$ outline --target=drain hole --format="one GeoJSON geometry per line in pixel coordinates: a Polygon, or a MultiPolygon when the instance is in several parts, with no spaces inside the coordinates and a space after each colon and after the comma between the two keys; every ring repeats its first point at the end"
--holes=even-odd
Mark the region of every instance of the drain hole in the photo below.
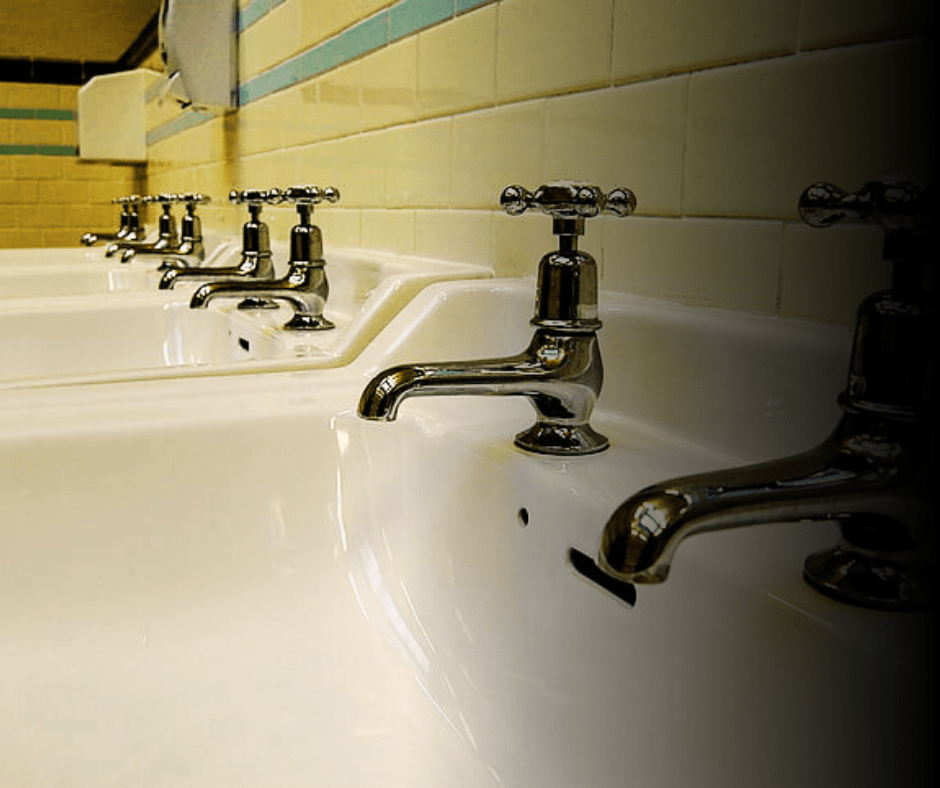
{"type": "Polygon", "coordinates": [[[635,606],[637,597],[636,588],[632,583],[615,579],[600,569],[592,558],[577,549],[569,548],[568,555],[570,564],[580,575],[631,606],[635,606]]]}
{"type": "Polygon", "coordinates": [[[529,513],[527,508],[523,507],[518,510],[517,516],[517,520],[520,526],[524,528],[529,524],[529,513]]]}
{"type": "Polygon", "coordinates": [[[250,342],[248,339],[239,337],[238,344],[244,351],[249,352],[250,350],[250,342]]]}

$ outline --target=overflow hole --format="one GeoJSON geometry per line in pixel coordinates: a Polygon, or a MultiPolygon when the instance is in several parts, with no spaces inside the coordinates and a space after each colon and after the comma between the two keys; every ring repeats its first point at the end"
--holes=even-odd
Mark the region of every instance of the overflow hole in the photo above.
{"type": "Polygon", "coordinates": [[[517,514],[517,519],[520,527],[526,527],[529,523],[529,513],[526,507],[521,507],[517,514]]]}
{"type": "Polygon", "coordinates": [[[240,337],[238,341],[239,346],[246,352],[250,351],[250,343],[248,339],[240,337]]]}

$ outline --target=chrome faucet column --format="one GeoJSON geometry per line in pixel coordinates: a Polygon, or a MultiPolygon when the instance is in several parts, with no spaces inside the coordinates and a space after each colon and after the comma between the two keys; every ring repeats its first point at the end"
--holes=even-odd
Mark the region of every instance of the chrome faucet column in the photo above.
{"type": "MultiPolygon", "coordinates": [[[[105,252],[105,257],[110,257],[118,252],[131,249],[138,251],[146,249],[158,252],[162,252],[177,245],[178,237],[175,219],[171,212],[171,205],[177,199],[175,195],[169,194],[161,194],[153,196],[146,196],[140,199],[143,204],[158,203],[162,206],[162,213],[158,220],[158,239],[152,243],[147,243],[142,240],[123,239],[108,245],[105,252]]],[[[122,261],[126,261],[122,255],[122,261]]]]}
{"type": "MultiPolygon", "coordinates": [[[[281,194],[276,190],[246,189],[230,191],[229,198],[230,203],[248,205],[249,218],[242,226],[242,248],[240,262],[233,266],[187,266],[173,265],[172,260],[166,268],[159,284],[159,289],[172,289],[180,279],[195,279],[202,280],[219,278],[248,277],[266,280],[274,279],[274,272],[268,227],[261,219],[262,207],[266,204],[277,203],[281,194]]],[[[199,226],[201,246],[201,226],[199,226]]]]}
{"type": "Polygon", "coordinates": [[[685,538],[696,533],[764,523],[838,522],[843,537],[839,545],[807,557],[803,576],[811,586],[839,600],[868,607],[898,610],[922,609],[934,604],[933,573],[925,554],[936,549],[937,368],[934,344],[937,330],[933,221],[936,204],[933,189],[917,183],[872,182],[851,195],[829,184],[815,184],[804,191],[799,204],[800,215],[810,226],[827,227],[840,220],[877,223],[886,230],[883,256],[894,264],[892,289],[871,295],[860,305],[847,385],[838,402],[844,413],[832,434],[819,447],[798,455],[755,465],[669,480],[641,490],[618,507],[603,530],[598,565],[617,579],[644,584],[665,581],[676,549],[685,538]]]}
{"type": "Polygon", "coordinates": [[[210,197],[200,193],[188,193],[172,196],[171,202],[183,203],[186,211],[182,219],[178,243],[149,247],[143,246],[123,249],[121,256],[122,262],[128,262],[136,255],[160,255],[168,257],[161,266],[162,271],[172,267],[186,267],[195,262],[203,262],[205,255],[201,227],[201,219],[195,213],[196,205],[211,203],[210,197]]]}
{"type": "Polygon", "coordinates": [[[81,238],[81,243],[86,246],[92,246],[102,241],[137,240],[143,238],[143,232],[139,217],[137,206],[142,199],[136,195],[130,195],[111,199],[112,204],[117,204],[121,206],[121,211],[119,223],[119,229],[115,232],[87,232],[81,238]]]}
{"type": "Polygon", "coordinates": [[[620,217],[631,214],[637,202],[628,189],[615,189],[606,195],[595,186],[562,182],[543,185],[532,194],[520,186],[506,187],[501,197],[501,207],[513,216],[535,209],[553,216],[553,232],[558,238],[558,249],[543,256],[539,265],[535,312],[531,322],[536,330],[528,348],[518,355],[507,358],[404,365],[385,370],[370,381],[359,400],[359,416],[375,420],[394,420],[401,401],[409,396],[477,395],[526,396],[537,413],[536,424],[514,437],[515,446],[539,454],[575,456],[601,452],[609,446],[608,439],[593,429],[589,421],[603,382],[603,369],[596,333],[602,324],[598,317],[596,264],[592,256],[577,249],[577,238],[584,233],[584,220],[604,212],[620,217]]]}
{"type": "Polygon", "coordinates": [[[220,281],[203,284],[194,292],[190,304],[191,308],[205,308],[215,298],[234,298],[249,299],[248,307],[257,307],[269,300],[284,300],[293,307],[294,316],[282,327],[287,330],[325,330],[333,328],[334,324],[322,315],[329,291],[326,274],[321,230],[311,222],[314,206],[323,202],[334,203],[341,199],[337,188],[301,185],[287,188],[271,198],[271,202],[294,203],[300,221],[291,229],[289,270],[284,278],[270,281],[220,281]]]}

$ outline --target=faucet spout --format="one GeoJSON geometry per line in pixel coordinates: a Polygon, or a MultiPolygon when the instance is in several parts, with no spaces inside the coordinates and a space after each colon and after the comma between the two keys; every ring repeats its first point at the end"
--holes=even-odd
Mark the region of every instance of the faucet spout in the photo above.
{"type": "MultiPolygon", "coordinates": [[[[294,263],[285,278],[262,280],[258,277],[250,277],[239,280],[223,280],[204,283],[195,290],[190,301],[190,308],[206,308],[210,302],[218,298],[237,298],[247,300],[250,306],[255,307],[273,300],[287,301],[293,308],[295,315],[282,327],[287,330],[329,330],[335,325],[322,314],[330,291],[322,260],[319,264],[306,264],[294,263]]],[[[187,274],[191,269],[182,269],[179,274],[187,274]]]]}
{"type": "Polygon", "coordinates": [[[517,355],[503,358],[394,366],[374,378],[364,390],[359,402],[359,416],[371,420],[390,421],[395,419],[401,402],[408,397],[422,396],[474,395],[526,396],[537,411],[536,425],[516,436],[514,444],[526,450],[552,454],[595,453],[608,447],[608,440],[590,427],[589,420],[602,385],[603,369],[596,334],[592,332],[569,332],[538,328],[526,350],[517,355]]]}
{"type": "Polygon", "coordinates": [[[161,268],[163,272],[158,286],[160,290],[173,289],[180,280],[192,279],[203,280],[211,280],[230,279],[234,277],[241,277],[262,280],[270,280],[274,278],[275,273],[270,254],[256,254],[244,253],[238,265],[220,266],[186,266],[173,263],[177,258],[176,254],[172,255],[161,268]]]}
{"type": "Polygon", "coordinates": [[[685,539],[695,534],[757,524],[838,521],[844,537],[838,549],[815,554],[807,559],[803,576],[817,589],[841,599],[849,599],[853,572],[866,587],[857,602],[870,606],[917,608],[928,606],[931,594],[929,572],[920,555],[932,536],[934,510],[928,493],[930,457],[936,452],[935,437],[921,424],[846,412],[831,435],[816,449],[775,461],[672,479],[643,489],[620,505],[603,529],[598,564],[616,578],[637,583],[660,583],[666,579],[676,550],[685,539]],[[886,588],[879,592],[870,586],[881,582],[886,588]]]}

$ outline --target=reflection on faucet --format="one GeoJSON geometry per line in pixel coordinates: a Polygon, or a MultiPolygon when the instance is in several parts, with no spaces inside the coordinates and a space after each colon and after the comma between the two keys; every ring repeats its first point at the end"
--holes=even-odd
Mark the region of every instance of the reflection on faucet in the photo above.
{"type": "Polygon", "coordinates": [[[242,228],[242,245],[241,258],[238,264],[233,266],[198,266],[174,264],[173,258],[167,259],[160,269],[164,272],[159,283],[159,289],[173,289],[178,281],[192,279],[203,281],[207,279],[226,279],[234,277],[245,277],[268,280],[273,279],[275,274],[270,246],[268,226],[259,219],[263,203],[276,201],[280,193],[276,190],[252,190],[230,191],[229,200],[235,204],[248,204],[249,218],[242,228]]]}
{"type": "Polygon", "coordinates": [[[543,328],[536,330],[528,349],[514,357],[434,364],[417,364],[394,367],[373,378],[362,394],[358,412],[366,419],[391,421],[395,418],[401,401],[407,397],[475,394],[507,396],[520,395],[528,397],[538,415],[536,424],[515,438],[518,446],[539,453],[578,454],[592,453],[607,448],[607,440],[590,426],[589,420],[601,388],[603,377],[602,362],[595,332],[565,334],[543,328]]]}
{"type": "Polygon", "coordinates": [[[500,201],[507,212],[518,215],[531,207],[553,215],[553,233],[559,237],[559,249],[544,256],[540,262],[536,314],[531,323],[537,328],[528,349],[513,357],[473,361],[402,365],[387,370],[374,377],[364,390],[359,403],[359,416],[374,420],[394,420],[401,401],[408,396],[475,395],[519,395],[527,397],[537,412],[536,424],[515,437],[516,446],[535,453],[576,456],[604,451],[610,442],[588,424],[602,385],[603,369],[596,333],[601,324],[597,316],[596,264],[592,256],[577,250],[577,237],[584,233],[584,219],[605,211],[618,216],[626,216],[636,207],[633,193],[619,188],[606,195],[594,186],[563,182],[540,187],[533,195],[517,185],[505,188],[500,201]]]}
{"type": "Polygon", "coordinates": [[[157,248],[138,246],[123,249],[121,256],[121,262],[128,262],[136,255],[159,255],[166,256],[168,252],[172,252],[172,258],[167,258],[162,269],[173,267],[185,267],[205,260],[205,251],[201,229],[201,219],[195,214],[196,205],[210,202],[210,197],[197,193],[188,193],[176,196],[175,200],[185,203],[186,211],[182,219],[179,243],[175,247],[171,244],[157,248]]]}
{"type": "Polygon", "coordinates": [[[118,232],[88,232],[82,235],[81,243],[86,246],[93,246],[101,241],[118,241],[122,240],[133,241],[143,238],[144,233],[139,217],[137,206],[142,199],[136,195],[131,195],[112,199],[111,203],[121,205],[121,212],[118,232]]]}
{"type": "Polygon", "coordinates": [[[938,450],[934,408],[937,359],[922,343],[937,334],[932,239],[926,226],[931,196],[918,184],[872,183],[853,196],[825,183],[808,188],[800,199],[801,216],[809,223],[822,228],[841,218],[877,221],[888,230],[884,254],[895,262],[892,290],[873,294],[860,306],[848,384],[839,401],[844,413],[833,434],[816,449],[773,462],[674,479],[641,490],[616,509],[603,531],[598,565],[618,579],[652,584],[666,579],[676,548],[686,537],[697,533],[770,522],[838,521],[843,541],[835,548],[816,553],[806,560],[803,577],[815,588],[842,601],[883,609],[921,609],[933,605],[932,569],[925,557],[926,550],[935,550],[936,494],[931,486],[938,450]]]}
{"type": "Polygon", "coordinates": [[[170,211],[171,204],[178,199],[174,194],[161,194],[154,196],[145,196],[139,200],[144,203],[150,203],[159,202],[162,207],[162,213],[158,220],[158,239],[154,242],[146,242],[141,239],[124,239],[110,244],[106,247],[105,257],[113,257],[117,252],[132,249],[137,250],[148,249],[158,251],[164,251],[176,246],[178,239],[175,220],[170,211]]]}
{"type": "Polygon", "coordinates": [[[323,255],[322,235],[320,229],[311,223],[313,206],[323,201],[336,203],[339,199],[339,191],[333,187],[295,186],[280,192],[272,190],[267,197],[268,201],[295,203],[300,221],[291,230],[289,271],[286,276],[280,280],[255,278],[249,281],[215,281],[198,286],[191,299],[190,308],[205,308],[213,300],[220,298],[233,298],[246,299],[241,303],[244,308],[265,307],[270,300],[284,300],[293,307],[294,316],[282,327],[287,330],[329,330],[335,325],[322,314],[329,292],[323,255]]]}

